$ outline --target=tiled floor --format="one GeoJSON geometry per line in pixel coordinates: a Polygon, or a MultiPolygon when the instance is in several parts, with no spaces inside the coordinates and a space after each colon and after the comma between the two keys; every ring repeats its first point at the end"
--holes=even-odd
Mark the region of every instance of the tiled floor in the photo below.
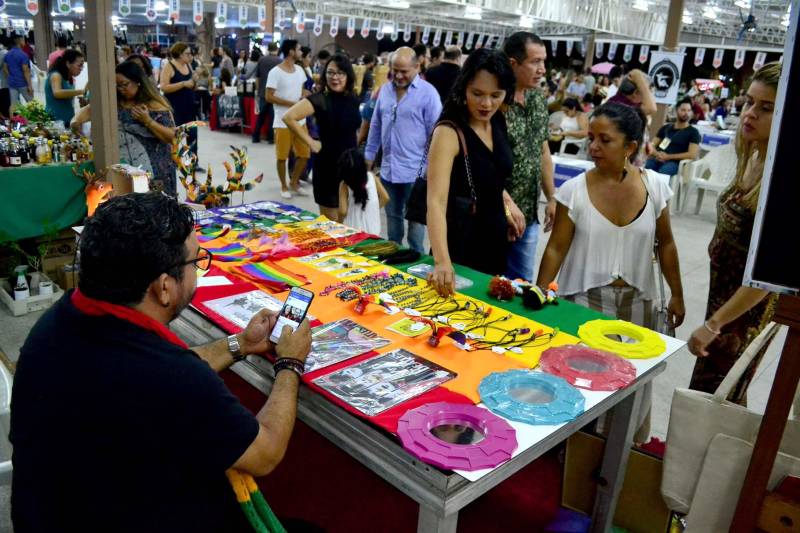
{"type": "MultiPolygon", "coordinates": [[[[699,216],[693,215],[694,199],[687,204],[687,214],[680,216],[673,215],[672,225],[679,252],[687,314],[685,323],[676,331],[679,338],[686,339],[704,318],[708,286],[708,259],[706,249],[714,229],[715,217],[715,198],[707,197],[699,216]]],[[[245,202],[267,199],[280,200],[279,187],[275,165],[274,146],[266,143],[252,144],[248,136],[221,132],[211,132],[205,129],[200,132],[199,152],[201,165],[212,165],[215,185],[224,183],[225,172],[221,164],[229,158],[230,145],[246,145],[249,151],[249,165],[245,182],[262,172],[266,175],[264,181],[253,190],[246,193],[245,202]]],[[[695,357],[684,349],[671,358],[665,372],[655,380],[652,423],[653,435],[661,438],[665,437],[672,391],[677,387],[685,387],[688,383],[695,357]]],[[[28,331],[38,317],[32,316],[17,318],[11,317],[6,309],[0,305],[0,348],[13,362],[17,359],[20,347],[28,331]]],[[[770,348],[749,391],[750,407],[763,412],[776,366],[776,360],[786,334],[782,332],[770,348]]],[[[8,515],[8,490],[0,488],[0,533],[11,531],[8,515]]],[[[310,196],[296,196],[290,202],[315,212],[316,206],[310,196]]],[[[540,238],[539,253],[544,249],[547,236],[540,238]]]]}

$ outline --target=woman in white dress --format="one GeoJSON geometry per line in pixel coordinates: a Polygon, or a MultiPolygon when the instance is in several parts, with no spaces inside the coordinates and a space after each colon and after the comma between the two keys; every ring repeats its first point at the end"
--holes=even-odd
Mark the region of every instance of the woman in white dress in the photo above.
{"type": "Polygon", "coordinates": [[[367,171],[364,157],[356,147],[345,151],[338,160],[337,170],[340,182],[339,193],[339,213],[341,222],[350,227],[379,237],[381,233],[381,221],[380,210],[389,202],[389,196],[377,176],[367,171]]]}

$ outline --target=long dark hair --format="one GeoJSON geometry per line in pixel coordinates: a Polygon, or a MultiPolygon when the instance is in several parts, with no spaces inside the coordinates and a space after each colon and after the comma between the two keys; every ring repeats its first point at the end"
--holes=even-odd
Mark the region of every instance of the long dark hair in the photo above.
{"type": "Polygon", "coordinates": [[[69,72],[68,64],[76,62],[80,58],[84,57],[80,51],[72,49],[67,49],[61,56],[60,55],[48,71],[52,72],[55,71],[61,75],[62,79],[70,83],[74,83],[74,78],[69,72]]]}
{"type": "Polygon", "coordinates": [[[355,81],[355,73],[349,58],[342,54],[338,53],[334,55],[326,62],[321,74],[320,86],[322,91],[327,91],[328,86],[327,81],[327,70],[329,65],[333,63],[343,72],[346,74],[347,79],[344,92],[345,95],[352,95],[355,81]]]}
{"type": "Polygon", "coordinates": [[[611,102],[602,105],[594,110],[592,118],[593,120],[599,117],[604,116],[610,120],[624,136],[627,142],[637,142],[637,150],[631,154],[630,161],[634,161],[639,151],[643,146],[644,129],[647,123],[646,117],[639,107],[634,107],[615,102],[611,102]]]}
{"type": "Polygon", "coordinates": [[[120,74],[138,85],[138,90],[135,98],[137,102],[147,104],[153,101],[159,102],[162,106],[171,111],[172,108],[164,96],[158,91],[152,78],[148,77],[140,65],[132,61],[126,60],[118,65],[115,70],[117,74],[120,74]]]}
{"type": "Polygon", "coordinates": [[[365,209],[368,198],[367,189],[367,180],[369,179],[365,159],[361,151],[356,148],[352,148],[343,152],[338,160],[337,167],[337,178],[345,183],[352,192],[356,203],[361,205],[362,210],[365,209]]]}
{"type": "Polygon", "coordinates": [[[466,102],[466,93],[468,84],[473,80],[479,71],[485,71],[495,76],[501,89],[506,92],[505,103],[509,103],[513,100],[516,80],[507,56],[503,52],[482,48],[471,53],[467,58],[444,104],[440,119],[453,120],[462,123],[467,123],[469,117],[466,102]]]}

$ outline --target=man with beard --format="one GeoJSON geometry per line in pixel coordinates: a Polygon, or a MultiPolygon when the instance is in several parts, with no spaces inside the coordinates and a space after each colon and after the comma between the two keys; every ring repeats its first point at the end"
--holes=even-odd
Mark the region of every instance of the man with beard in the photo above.
{"type": "Polygon", "coordinates": [[[197,284],[197,270],[208,270],[212,256],[197,243],[191,209],[164,195],[154,192],[116,197],[101,205],[85,226],[80,242],[81,270],[79,288],[66,294],[38,320],[22,348],[14,383],[10,436],[13,446],[12,517],[16,531],[86,531],[243,532],[251,529],[224,474],[231,467],[258,477],[270,473],[283,458],[294,425],[298,386],[311,341],[307,320],[294,332],[286,326],[276,347],[267,341],[277,314],[260,310],[241,333],[204,346],[188,348],[167,326],[190,303],[197,284]],[[229,391],[217,373],[247,355],[273,352],[277,354],[275,385],[264,407],[254,417],[229,391]]]}
{"type": "MultiPolygon", "coordinates": [[[[380,178],[390,197],[386,210],[389,240],[402,244],[405,231],[405,216],[407,206],[415,180],[424,163],[427,142],[442,110],[442,105],[436,89],[419,75],[419,61],[416,52],[408,47],[401,47],[392,54],[390,62],[392,81],[381,86],[371,121],[365,153],[368,169],[371,169],[379,149],[382,149],[382,161],[380,169],[380,178]]],[[[424,253],[425,226],[416,222],[408,221],[408,244],[414,250],[424,253]]]]}
{"type": "Polygon", "coordinates": [[[680,161],[685,159],[694,160],[699,156],[699,145],[701,141],[701,136],[698,130],[689,123],[692,116],[692,103],[689,98],[685,98],[678,103],[676,110],[676,120],[674,124],[666,124],[661,127],[653,141],[655,151],[644,167],[662,174],[672,176],[677,174],[680,161]]]}

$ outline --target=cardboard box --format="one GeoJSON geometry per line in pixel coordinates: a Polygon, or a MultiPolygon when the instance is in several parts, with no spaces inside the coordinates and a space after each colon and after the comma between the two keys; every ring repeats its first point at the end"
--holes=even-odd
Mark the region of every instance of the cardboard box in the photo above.
{"type": "Polygon", "coordinates": [[[62,265],[58,270],[57,280],[60,287],[65,291],[78,287],[79,273],[80,272],[71,270],[71,264],[69,265],[62,265]]]}
{"type": "MultiPolygon", "coordinates": [[[[53,303],[63,296],[64,292],[58,285],[53,284],[53,293],[49,295],[32,295],[28,298],[20,301],[15,300],[11,294],[12,288],[8,278],[0,278],[0,299],[8,308],[14,316],[21,316],[33,312],[49,308],[53,303]]],[[[46,275],[42,275],[39,281],[51,281],[46,275]]]]}
{"type": "MultiPolygon", "coordinates": [[[[633,533],[655,533],[669,531],[671,513],[664,503],[660,490],[662,476],[663,460],[638,450],[632,449],[630,455],[628,466],[613,522],[615,526],[619,526],[633,533]]],[[[605,443],[604,439],[584,432],[577,432],[567,440],[567,446],[562,497],[562,507],[588,514],[592,513],[605,443]]]]}
{"type": "Polygon", "coordinates": [[[63,265],[72,265],[75,260],[74,254],[66,255],[53,256],[43,259],[40,270],[46,274],[51,280],[58,280],[58,272],[63,265]]]}

